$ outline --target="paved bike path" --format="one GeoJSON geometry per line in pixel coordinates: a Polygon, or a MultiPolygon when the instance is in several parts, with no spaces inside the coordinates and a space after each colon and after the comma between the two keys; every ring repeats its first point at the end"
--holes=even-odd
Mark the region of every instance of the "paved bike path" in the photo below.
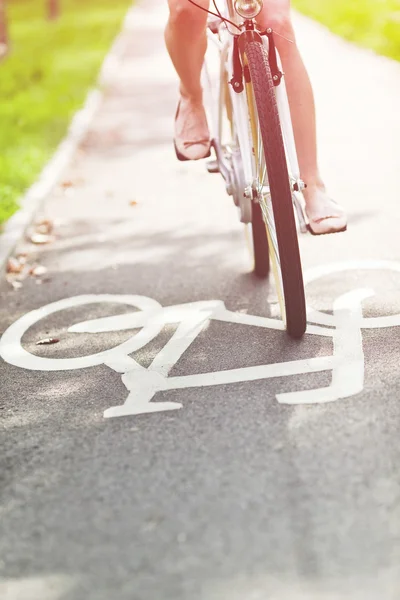
{"type": "MultiPolygon", "coordinates": [[[[277,394],[328,387],[333,376],[329,370],[214,386],[185,388],[158,393],[155,402],[181,402],[180,410],[104,419],[104,410],[124,403],[128,390],[115,364],[61,371],[21,369],[1,360],[0,596],[9,600],[170,600],[264,599],[295,600],[396,600],[400,590],[399,429],[398,328],[362,329],[365,379],[362,393],[336,403],[291,406],[278,403],[277,394]]],[[[28,312],[60,300],[88,294],[144,295],[165,307],[218,299],[234,313],[275,318],[277,309],[273,290],[253,278],[242,228],[220,178],[206,173],[204,164],[177,163],[171,145],[172,118],[176,101],[176,82],[162,43],[165,3],[152,0],[139,5],[116,52],[114,69],[109,72],[105,98],[89,135],[45,207],[45,216],[56,220],[56,240],[42,249],[23,242],[31,263],[35,254],[48,271],[40,285],[30,276],[17,291],[3,280],[0,290],[0,333],[28,312]]],[[[305,269],[358,259],[367,267],[328,275],[309,284],[306,295],[314,307],[331,315],[336,299],[356,289],[373,287],[378,293],[362,303],[365,318],[400,314],[400,272],[369,268],[372,260],[400,262],[397,234],[400,211],[397,200],[400,124],[397,118],[400,66],[344,43],[311,22],[298,17],[299,39],[314,83],[318,107],[322,171],[334,196],[350,209],[349,233],[343,235],[300,239],[305,269]]],[[[319,358],[333,355],[333,338],[309,333],[301,343],[289,340],[281,331],[211,318],[170,372],[171,378],[319,358]]],[[[24,347],[39,357],[72,359],[120,345],[132,336],[132,330],[112,329],[102,333],[68,333],[70,325],[118,314],[124,324],[133,307],[103,302],[68,309],[36,321],[23,337],[24,347]],[[36,341],[51,337],[61,340],[57,344],[37,346],[36,341]]],[[[131,355],[146,368],[177,331],[171,318],[157,338],[131,355]]]]}

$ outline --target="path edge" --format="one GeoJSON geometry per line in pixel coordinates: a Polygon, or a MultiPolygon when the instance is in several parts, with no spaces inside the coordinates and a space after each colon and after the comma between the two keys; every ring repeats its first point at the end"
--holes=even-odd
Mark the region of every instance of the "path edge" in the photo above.
{"type": "Polygon", "coordinates": [[[125,16],[121,28],[104,59],[99,73],[95,87],[89,90],[83,105],[72,117],[66,134],[59,144],[51,158],[44,166],[37,179],[25,192],[19,200],[20,207],[8,220],[0,231],[0,272],[3,276],[8,261],[19,241],[23,238],[26,231],[61,177],[62,172],[68,167],[78,147],[85,137],[104,96],[104,88],[109,76],[114,69],[121,55],[121,48],[123,44],[123,35],[130,19],[134,6],[130,6],[125,16]]]}

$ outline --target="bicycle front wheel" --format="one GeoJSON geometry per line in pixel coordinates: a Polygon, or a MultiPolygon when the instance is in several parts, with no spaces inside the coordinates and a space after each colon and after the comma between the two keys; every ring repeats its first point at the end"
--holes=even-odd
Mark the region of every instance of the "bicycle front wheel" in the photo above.
{"type": "Polygon", "coordinates": [[[257,174],[258,198],[267,230],[271,261],[283,320],[290,336],[300,338],[306,330],[306,310],[303,280],[296,225],[293,207],[292,195],[274,85],[269,64],[267,51],[261,41],[253,38],[244,40],[244,59],[248,66],[251,81],[246,85],[251,88],[248,94],[250,113],[252,123],[253,145],[257,174]]]}

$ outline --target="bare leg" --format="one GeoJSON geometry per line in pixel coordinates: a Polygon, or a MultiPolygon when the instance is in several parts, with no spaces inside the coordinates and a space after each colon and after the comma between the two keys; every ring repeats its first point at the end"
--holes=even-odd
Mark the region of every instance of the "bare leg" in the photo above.
{"type": "Polygon", "coordinates": [[[317,154],[315,107],[313,93],[310,81],[295,40],[295,36],[290,17],[290,0],[265,0],[264,8],[259,20],[263,28],[270,27],[276,32],[275,39],[276,45],[282,61],[289,102],[301,175],[307,186],[304,194],[308,215],[314,230],[319,233],[342,228],[346,222],[343,209],[331,200],[327,194],[324,183],[319,172],[317,154]]]}
{"type": "MultiPolygon", "coordinates": [[[[201,71],[207,44],[206,32],[207,14],[190,3],[186,0],[169,0],[170,16],[165,31],[165,41],[170,56],[181,82],[180,90],[185,95],[201,101],[202,97],[202,90],[200,82],[201,71]]],[[[200,5],[207,10],[209,4],[209,0],[195,0],[200,5]]]]}
{"type": "MultiPolygon", "coordinates": [[[[206,31],[207,13],[194,6],[187,0],[169,0],[170,15],[165,32],[165,42],[172,61],[180,79],[180,91],[181,97],[175,127],[175,142],[180,154],[189,159],[197,159],[209,155],[209,132],[202,100],[201,71],[207,44],[206,31]]],[[[200,5],[208,9],[209,0],[195,0],[200,5]]]]}
{"type": "MultiPolygon", "coordinates": [[[[277,47],[282,60],[288,94],[301,175],[308,187],[304,192],[308,216],[315,232],[324,233],[341,229],[347,223],[343,209],[329,198],[318,169],[314,97],[309,78],[296,44],[290,16],[290,0],[264,0],[264,8],[259,18],[262,28],[271,27],[279,34],[275,38],[277,47]]],[[[169,0],[170,17],[165,32],[166,45],[180,80],[181,103],[175,128],[175,141],[180,143],[182,151],[190,158],[203,158],[210,147],[203,140],[208,140],[209,134],[204,110],[202,105],[201,70],[207,43],[206,36],[206,28],[207,14],[185,0],[169,0]]],[[[195,0],[206,9],[209,4],[209,0],[195,0]]]]}

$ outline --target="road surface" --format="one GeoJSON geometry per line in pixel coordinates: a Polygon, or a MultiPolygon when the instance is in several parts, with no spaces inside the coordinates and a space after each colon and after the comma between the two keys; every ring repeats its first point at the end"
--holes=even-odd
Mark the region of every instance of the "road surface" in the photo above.
{"type": "Polygon", "coordinates": [[[0,332],[8,335],[8,359],[1,361],[0,597],[6,600],[392,600],[400,596],[400,379],[398,374],[400,331],[393,318],[390,327],[369,328],[371,317],[384,326],[383,317],[400,314],[399,178],[400,124],[398,117],[400,65],[348,45],[306,19],[297,16],[299,41],[313,81],[317,100],[321,167],[331,192],[349,210],[349,231],[338,236],[300,237],[304,271],[320,267],[322,276],[307,284],[307,303],[330,317],[339,299],[365,287],[376,291],[350,312],[346,303],[340,335],[310,332],[299,343],[267,324],[279,316],[273,287],[253,278],[243,231],[220,177],[207,175],[204,163],[178,163],[170,141],[178,87],[163,46],[162,31],[166,8],[161,0],[147,0],[135,9],[114,55],[114,68],[108,73],[104,100],[87,138],[44,208],[45,216],[55,221],[55,242],[40,247],[21,241],[20,249],[49,270],[40,277],[27,277],[16,291],[3,278],[0,289],[0,332]],[[333,386],[333,356],[339,358],[338,399],[357,371],[361,388],[347,398],[321,403],[313,391],[333,386]],[[137,298],[118,302],[115,296],[146,296],[154,310],[143,321],[161,332],[141,345],[137,298]],[[11,354],[23,332],[22,344],[29,354],[61,361],[66,370],[49,370],[52,360],[15,366],[11,354]],[[88,303],[33,315],[25,334],[19,318],[54,302],[91,294],[88,303]],[[99,364],[70,361],[128,343],[138,339],[137,349],[107,355],[99,364]],[[282,404],[282,395],[304,390],[318,401],[314,404],[282,404]],[[151,363],[163,371],[158,386],[175,377],[175,385],[152,396],[151,363]],[[103,332],[91,333],[79,323],[119,315],[103,332]],[[198,324],[199,310],[187,303],[215,301],[220,308],[198,324]],[[130,391],[135,397],[126,417],[103,412],[124,405],[130,391]],[[186,329],[176,345],[161,353],[184,321],[186,329]],[[231,383],[217,381],[221,371],[236,372],[231,383]],[[149,412],[144,409],[165,402],[171,410],[149,412]],[[58,344],[37,346],[37,340],[59,338],[58,344]],[[192,386],[196,374],[207,374],[202,385],[192,386]],[[267,364],[260,379],[249,375],[267,364]],[[324,370],[311,370],[317,360],[325,364],[324,370]],[[131,409],[142,399],[142,410],[131,409]]]}

